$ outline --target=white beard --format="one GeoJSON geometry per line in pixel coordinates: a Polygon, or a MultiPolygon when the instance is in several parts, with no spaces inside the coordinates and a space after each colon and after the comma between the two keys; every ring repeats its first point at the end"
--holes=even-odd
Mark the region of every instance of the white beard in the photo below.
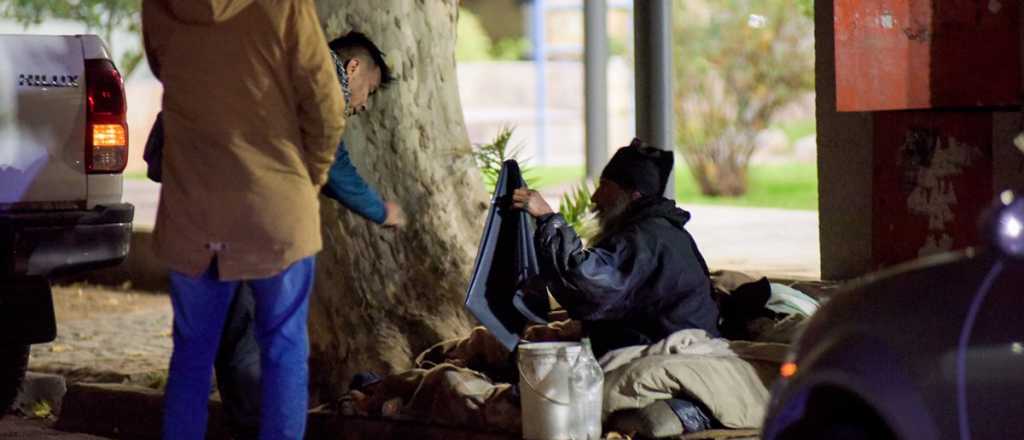
{"type": "Polygon", "coordinates": [[[603,209],[599,211],[594,211],[599,225],[598,236],[604,236],[609,229],[614,227],[624,214],[632,201],[630,195],[624,193],[621,197],[617,198],[611,206],[607,206],[603,209]]]}

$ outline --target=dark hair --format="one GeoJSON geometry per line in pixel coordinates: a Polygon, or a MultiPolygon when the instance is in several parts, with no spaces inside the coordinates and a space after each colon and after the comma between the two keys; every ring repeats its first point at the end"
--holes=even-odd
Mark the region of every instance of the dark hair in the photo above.
{"type": "Polygon", "coordinates": [[[381,86],[386,85],[394,79],[391,75],[390,69],[384,60],[384,54],[371,40],[362,33],[354,31],[340,37],[336,38],[328,43],[330,49],[336,53],[344,62],[362,55],[368,56],[380,70],[381,74],[381,86]]]}

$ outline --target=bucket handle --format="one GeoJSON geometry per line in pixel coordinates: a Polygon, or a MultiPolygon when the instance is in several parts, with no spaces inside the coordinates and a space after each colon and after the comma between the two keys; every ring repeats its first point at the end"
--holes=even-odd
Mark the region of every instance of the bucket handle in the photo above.
{"type": "Polygon", "coordinates": [[[521,382],[525,382],[528,387],[537,395],[550,402],[559,405],[571,405],[571,400],[565,402],[559,401],[548,396],[544,393],[538,390],[535,384],[531,383],[527,375],[520,373],[521,382]]]}

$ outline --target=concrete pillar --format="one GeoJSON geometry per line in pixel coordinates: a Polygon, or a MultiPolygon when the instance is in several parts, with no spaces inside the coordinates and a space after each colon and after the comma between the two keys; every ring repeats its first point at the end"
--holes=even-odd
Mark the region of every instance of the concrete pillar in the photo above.
{"type": "Polygon", "coordinates": [[[816,106],[818,157],[819,215],[821,262],[821,275],[823,279],[845,279],[862,275],[872,268],[872,205],[873,120],[870,113],[838,113],[836,105],[835,57],[833,19],[833,0],[815,0],[816,106]]]}
{"type": "MultiPolygon", "coordinates": [[[[672,51],[671,14],[672,0],[644,0],[634,2],[635,75],[636,81],[636,110],[637,136],[655,146],[674,152],[672,70],[673,66],[672,51]]],[[[666,188],[665,197],[675,198],[674,172],[666,188]]]]}
{"type": "Polygon", "coordinates": [[[584,87],[585,91],[585,131],[586,153],[586,175],[588,179],[597,179],[608,158],[608,98],[607,63],[608,57],[607,34],[607,11],[606,0],[589,0],[584,2],[584,22],[585,40],[584,49],[585,71],[584,87]]]}

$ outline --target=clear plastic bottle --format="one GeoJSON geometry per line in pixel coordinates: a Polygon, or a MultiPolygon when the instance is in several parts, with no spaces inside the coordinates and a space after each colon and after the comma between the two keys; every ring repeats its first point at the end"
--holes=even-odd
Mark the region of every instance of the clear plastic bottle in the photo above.
{"type": "Polygon", "coordinates": [[[582,342],[582,348],[570,375],[570,390],[572,405],[574,412],[574,423],[575,431],[573,436],[574,440],[589,440],[600,439],[602,434],[602,416],[603,372],[592,351],[589,339],[585,338],[582,342]]]}

